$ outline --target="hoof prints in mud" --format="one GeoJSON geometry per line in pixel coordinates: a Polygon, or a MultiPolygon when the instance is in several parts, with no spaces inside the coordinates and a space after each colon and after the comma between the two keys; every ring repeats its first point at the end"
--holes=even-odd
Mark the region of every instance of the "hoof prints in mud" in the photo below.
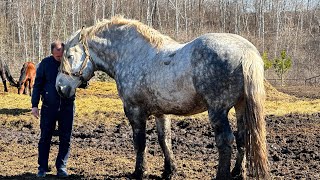
{"type": "MultiPolygon", "coordinates": [[[[270,168],[273,177],[293,179],[307,178],[316,179],[320,179],[320,133],[320,113],[316,113],[311,115],[290,114],[282,117],[272,116],[266,117],[268,134],[267,137],[269,154],[270,168]]],[[[172,120],[172,139],[173,149],[176,159],[200,160],[204,162],[210,162],[218,160],[217,148],[215,146],[214,135],[209,122],[197,119],[187,118],[183,120],[172,120]]],[[[80,138],[75,137],[76,142],[85,146],[91,146],[106,149],[113,151],[126,151],[133,154],[132,135],[131,127],[125,122],[111,128],[100,127],[90,130],[91,133],[84,129],[80,131],[85,134],[91,134],[90,141],[76,140],[80,138]],[[98,139],[99,143],[91,143],[98,139]]],[[[148,153],[154,156],[157,155],[161,156],[162,152],[158,144],[154,120],[149,120],[147,127],[147,139],[148,153]]],[[[213,175],[211,170],[203,169],[203,173],[207,173],[208,177],[213,175]]],[[[233,160],[235,157],[235,143],[234,145],[233,160]]]]}
{"type": "MultiPolygon", "coordinates": [[[[280,117],[274,116],[267,116],[267,136],[269,155],[271,173],[273,178],[278,179],[320,179],[320,133],[320,113],[310,115],[292,114],[280,117]]],[[[201,177],[212,177],[217,167],[218,155],[214,139],[214,134],[208,120],[204,120],[189,118],[182,120],[172,120],[172,136],[173,150],[177,161],[182,160],[195,160],[203,162],[202,169],[195,169],[183,163],[178,166],[178,173],[176,179],[184,179],[189,177],[193,177],[194,174],[188,174],[196,171],[201,174],[201,177]],[[214,163],[209,168],[205,165],[210,163],[214,163]]],[[[134,158],[134,153],[132,141],[132,130],[128,123],[124,121],[114,126],[97,125],[95,122],[85,126],[75,126],[72,141],[72,147],[73,149],[90,147],[105,150],[117,156],[119,153],[128,155],[134,158]]],[[[20,129],[12,128],[10,130],[4,127],[0,127],[0,136],[3,143],[0,147],[0,153],[7,150],[5,145],[11,143],[26,144],[30,144],[36,148],[38,143],[39,133],[36,128],[31,130],[27,128],[20,129]]],[[[155,122],[152,118],[147,125],[147,143],[149,156],[158,156],[162,159],[162,153],[157,138],[155,122]]],[[[96,155],[95,161],[105,165],[112,166],[112,159],[103,157],[96,155]]],[[[76,150],[72,150],[70,158],[81,158],[81,154],[75,154],[76,150]]],[[[233,148],[233,161],[235,158],[235,142],[233,148]]],[[[78,168],[77,173],[81,174],[82,170],[78,168]]],[[[119,173],[128,173],[122,172],[119,168],[119,173]]],[[[134,166],[134,161],[131,165],[134,166]]]]}
{"type": "Polygon", "coordinates": [[[303,178],[320,179],[320,158],[319,154],[320,144],[320,135],[318,134],[320,130],[320,113],[316,113],[312,115],[307,115],[291,114],[281,117],[269,116],[267,117],[268,133],[269,157],[271,164],[271,171],[274,176],[279,176],[291,179],[299,179],[303,178]]]}

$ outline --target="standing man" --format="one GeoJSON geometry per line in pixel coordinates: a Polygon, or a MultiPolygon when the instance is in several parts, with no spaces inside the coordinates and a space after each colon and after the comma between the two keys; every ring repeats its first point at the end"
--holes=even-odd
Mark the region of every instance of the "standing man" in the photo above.
{"type": "Polygon", "coordinates": [[[48,161],[51,141],[56,125],[56,120],[58,123],[58,131],[60,144],[59,145],[59,151],[55,163],[57,170],[57,177],[67,177],[66,165],[70,150],[70,143],[73,123],[74,115],[74,96],[67,99],[60,97],[55,87],[56,79],[63,54],[64,49],[64,45],[61,41],[56,41],[51,44],[51,56],[45,58],[41,61],[37,70],[31,101],[32,105],[32,114],[37,118],[39,118],[39,112],[38,105],[41,96],[42,103],[40,117],[40,127],[41,133],[38,148],[38,165],[39,163],[37,177],[45,177],[47,172],[49,171],[48,166],[48,161]]]}

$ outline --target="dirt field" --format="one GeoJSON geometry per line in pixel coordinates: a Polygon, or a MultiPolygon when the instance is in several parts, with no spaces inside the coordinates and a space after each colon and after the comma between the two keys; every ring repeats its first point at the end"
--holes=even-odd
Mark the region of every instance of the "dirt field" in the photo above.
{"type": "Polygon", "coordinates": [[[283,86],[285,87],[277,87],[277,91],[278,90],[285,93],[301,98],[319,99],[320,99],[320,87],[318,86],[287,86],[289,87],[283,86]]]}
{"type": "MultiPolygon", "coordinates": [[[[134,152],[132,142],[132,133],[126,119],[122,113],[116,114],[119,119],[119,123],[112,125],[97,123],[99,121],[88,121],[84,124],[75,126],[73,135],[71,155],[68,164],[68,170],[71,175],[69,179],[127,179],[134,168],[134,152]]],[[[279,117],[272,115],[267,116],[268,146],[271,171],[273,179],[320,179],[320,112],[311,114],[291,114],[279,117]]],[[[191,118],[187,117],[183,119],[173,119],[172,124],[173,136],[172,134],[173,149],[176,159],[178,171],[175,179],[210,179],[214,176],[217,169],[217,165],[218,156],[214,140],[214,135],[208,121],[203,119],[191,118]]],[[[37,144],[39,136],[39,129],[37,125],[32,123],[26,123],[22,120],[8,126],[0,123],[0,179],[34,179],[37,171],[37,144]]],[[[157,142],[156,131],[153,118],[149,120],[147,129],[148,145],[147,163],[149,167],[146,179],[160,179],[163,162],[162,154],[159,146],[157,142]]],[[[54,179],[55,170],[54,163],[58,145],[58,138],[54,136],[50,161],[50,165],[52,169],[47,178],[54,179]]],[[[319,98],[319,89],[306,95],[305,92],[301,94],[288,88],[287,91],[281,89],[281,91],[293,94],[298,97],[319,98]]],[[[79,121],[87,117],[82,117],[75,120],[79,121]]],[[[6,111],[1,111],[1,113],[9,113],[6,111]]],[[[231,122],[233,126],[235,122],[231,122]]]]}

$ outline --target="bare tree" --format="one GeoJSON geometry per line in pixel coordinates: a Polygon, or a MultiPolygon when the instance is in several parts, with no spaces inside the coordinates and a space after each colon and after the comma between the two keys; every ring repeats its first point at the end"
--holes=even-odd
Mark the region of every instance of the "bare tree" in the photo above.
{"type": "Polygon", "coordinates": [[[262,51],[265,51],[264,44],[265,44],[264,39],[265,39],[264,37],[265,33],[264,22],[264,2],[266,1],[262,0],[259,0],[257,5],[259,7],[255,8],[258,10],[256,10],[258,15],[258,24],[257,22],[258,26],[258,38],[261,39],[262,39],[262,51]]]}
{"type": "Polygon", "coordinates": [[[281,17],[279,16],[281,16],[282,6],[282,2],[280,1],[278,1],[276,5],[275,14],[276,12],[276,32],[274,46],[275,47],[274,50],[274,57],[278,56],[277,55],[278,47],[280,32],[281,17]]]}
{"type": "Polygon", "coordinates": [[[23,44],[24,53],[22,53],[22,58],[25,62],[28,58],[28,48],[29,50],[27,43],[27,34],[25,18],[23,13],[22,8],[24,8],[24,5],[22,1],[19,1],[17,4],[16,11],[17,9],[17,15],[18,31],[18,35],[19,43],[22,47],[23,44]]]}
{"type": "MultiPolygon", "coordinates": [[[[305,77],[319,73],[320,61],[316,61],[320,55],[320,8],[320,3],[315,0],[293,0],[289,1],[277,0],[258,0],[254,1],[248,0],[141,0],[134,1],[130,0],[72,0],[68,1],[48,0],[1,0],[0,5],[0,39],[3,43],[1,47],[6,46],[0,52],[2,56],[16,62],[30,58],[34,60],[40,60],[46,55],[49,49],[49,42],[57,37],[64,40],[73,32],[85,25],[90,26],[100,18],[108,18],[117,14],[122,14],[126,17],[137,19],[170,36],[174,36],[178,41],[187,41],[205,32],[226,32],[235,33],[243,36],[255,44],[261,52],[266,51],[274,57],[283,49],[292,57],[293,68],[287,74],[293,77],[305,77]]],[[[273,74],[268,72],[268,76],[273,74]]]]}
{"type": "MultiPolygon", "coordinates": [[[[52,10],[50,23],[49,34],[49,40],[52,41],[52,36],[55,26],[54,27],[55,23],[54,25],[56,18],[55,19],[56,15],[57,1],[58,0],[53,0],[52,5],[52,10]]],[[[47,50],[50,51],[50,49],[47,50]]]]}
{"type": "Polygon", "coordinates": [[[150,3],[151,5],[150,0],[147,0],[147,16],[146,14],[147,18],[147,25],[151,27],[152,27],[152,19],[150,9],[150,3]]]}
{"type": "Polygon", "coordinates": [[[97,22],[98,10],[98,0],[95,0],[91,3],[93,3],[93,7],[94,11],[93,10],[94,14],[94,23],[97,22]]]}
{"type": "Polygon", "coordinates": [[[178,0],[175,0],[175,13],[176,11],[175,16],[175,36],[177,39],[179,32],[179,11],[178,0]]]}
{"type": "Polygon", "coordinates": [[[111,3],[111,16],[115,16],[115,6],[116,0],[112,0],[111,3]]]}

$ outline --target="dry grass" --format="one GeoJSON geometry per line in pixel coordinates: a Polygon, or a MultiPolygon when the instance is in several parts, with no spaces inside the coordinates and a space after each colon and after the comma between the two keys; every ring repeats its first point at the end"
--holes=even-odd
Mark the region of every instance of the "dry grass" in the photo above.
{"type": "MultiPolygon", "coordinates": [[[[76,119],[81,119],[82,124],[83,123],[94,120],[97,121],[102,122],[105,124],[113,124],[118,122],[117,116],[120,114],[124,116],[123,109],[123,105],[117,94],[117,91],[115,83],[106,82],[106,83],[99,82],[95,82],[87,89],[80,89],[77,91],[76,106],[76,119]]],[[[79,124],[79,121],[74,122],[79,124]]]]}
{"type": "Polygon", "coordinates": [[[320,112],[320,99],[314,100],[307,100],[299,99],[295,101],[288,101],[284,100],[280,101],[268,101],[266,104],[267,113],[268,115],[272,114],[278,116],[282,116],[288,114],[294,113],[305,114],[311,114],[320,112]]]}
{"type": "MultiPolygon", "coordinates": [[[[97,121],[106,124],[114,124],[119,122],[119,114],[124,120],[123,105],[117,93],[115,82],[92,82],[89,88],[84,90],[82,89],[77,90],[76,107],[76,118],[75,125],[85,124],[89,121],[97,121]]],[[[320,112],[320,99],[311,100],[309,99],[301,99],[279,92],[274,88],[270,84],[266,83],[267,98],[266,105],[266,111],[267,115],[273,114],[271,115],[281,116],[286,114],[295,113],[310,114],[320,112]]],[[[26,95],[20,95],[16,94],[16,89],[12,87],[9,88],[9,93],[1,93],[0,110],[0,118],[3,120],[1,124],[13,125],[17,122],[24,121],[24,124],[29,123],[38,124],[38,120],[32,117],[30,111],[31,106],[30,97],[26,95]]],[[[207,113],[205,112],[191,117],[201,119],[207,119],[207,113]]],[[[184,117],[180,117],[171,115],[170,117],[174,119],[181,119],[184,117]]],[[[232,110],[230,114],[234,115],[234,110],[232,110]]],[[[1,85],[0,89],[2,89],[1,85]]]]}

